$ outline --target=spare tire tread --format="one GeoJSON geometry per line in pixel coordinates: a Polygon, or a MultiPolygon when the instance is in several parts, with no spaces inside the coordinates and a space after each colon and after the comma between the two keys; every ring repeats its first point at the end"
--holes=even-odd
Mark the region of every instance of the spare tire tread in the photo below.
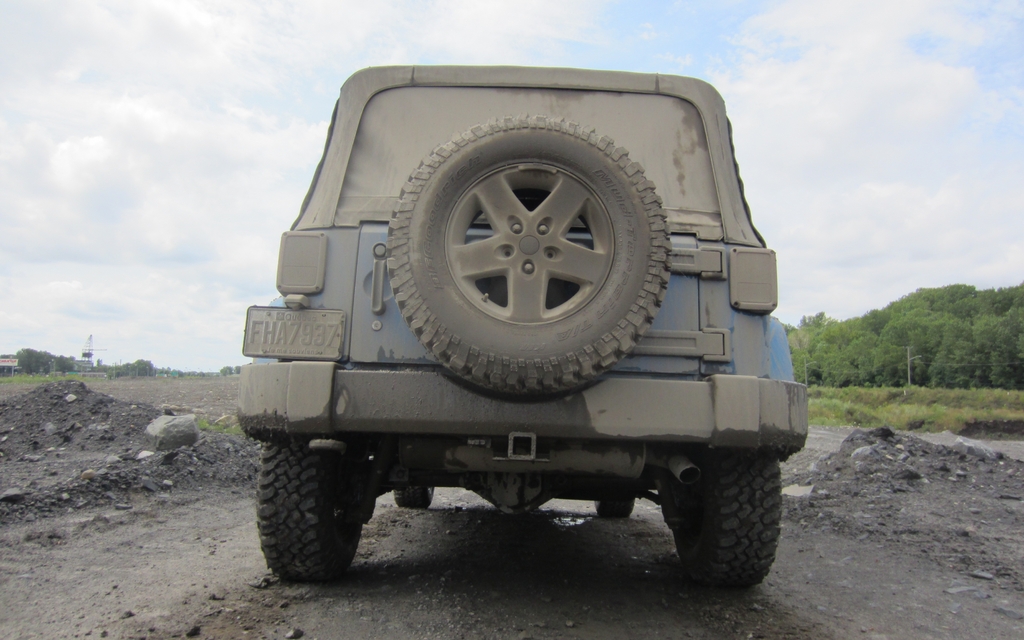
{"type": "Polygon", "coordinates": [[[541,116],[508,116],[473,127],[434,149],[411,175],[403,188],[389,225],[388,250],[388,267],[395,300],[406,322],[426,349],[451,371],[478,384],[509,393],[554,392],[574,389],[597,377],[627,355],[650,326],[666,294],[669,277],[669,241],[666,217],[652,181],[646,178],[641,164],[630,160],[628,152],[606,136],[599,136],[593,129],[568,120],[541,116]],[[585,141],[618,165],[643,202],[650,232],[650,253],[645,281],[627,315],[617,325],[586,346],[550,358],[514,358],[493,353],[467,344],[438,318],[425,304],[412,275],[409,230],[416,203],[428,179],[463,147],[494,134],[519,129],[541,129],[563,134],[585,141]]]}

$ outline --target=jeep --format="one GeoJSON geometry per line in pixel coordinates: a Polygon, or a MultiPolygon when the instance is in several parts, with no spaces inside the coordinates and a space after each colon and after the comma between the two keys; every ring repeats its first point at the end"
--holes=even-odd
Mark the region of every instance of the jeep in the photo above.
{"type": "Polygon", "coordinates": [[[701,80],[670,75],[523,67],[395,66],[360,70],[341,87],[320,162],[296,220],[281,237],[276,284],[280,302],[247,311],[243,353],[259,361],[242,368],[238,419],[247,434],[263,443],[258,484],[258,529],[268,567],[281,577],[299,581],[334,580],[348,568],[379,496],[392,491],[398,507],[428,508],[436,487],[465,487],[510,515],[527,512],[554,498],[593,501],[599,518],[628,518],[638,497],[656,502],[674,536],[684,575],[705,585],[746,586],[762,582],[775,558],[781,515],[780,461],[804,446],[807,430],[806,387],[795,382],[784,325],[770,315],[778,303],[776,257],[752,225],[722,97],[701,80]]]}

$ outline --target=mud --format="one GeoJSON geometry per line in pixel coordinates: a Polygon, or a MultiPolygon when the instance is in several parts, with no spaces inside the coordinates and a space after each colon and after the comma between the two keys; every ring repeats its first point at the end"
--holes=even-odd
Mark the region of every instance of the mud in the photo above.
{"type": "Polygon", "coordinates": [[[1010,420],[970,421],[966,423],[960,433],[965,436],[973,438],[1012,437],[1019,439],[1024,438],[1024,421],[1020,420],[1010,420]]]}
{"type": "MultiPolygon", "coordinates": [[[[555,500],[539,513],[516,517],[502,515],[469,492],[439,489],[430,511],[400,509],[382,495],[348,576],[334,584],[310,585],[279,583],[267,575],[255,533],[253,483],[242,474],[209,479],[200,474],[252,461],[253,449],[209,450],[213,463],[198,459],[204,444],[197,448],[193,485],[177,479],[166,500],[132,483],[126,491],[133,508],[124,511],[100,499],[73,511],[35,512],[36,520],[0,513],[0,626],[10,638],[184,638],[283,638],[299,629],[305,638],[837,638],[1018,638],[1024,636],[1021,543],[1020,462],[1010,457],[992,461],[969,458],[910,434],[815,428],[806,449],[784,463],[784,483],[801,496],[787,496],[778,559],[765,584],[746,590],[707,589],[684,581],[669,533],[655,505],[641,501],[629,520],[599,519],[590,504],[555,500]]],[[[229,389],[222,380],[95,385],[108,395],[138,405],[178,404],[216,415],[229,389]]],[[[0,461],[0,492],[9,485],[13,473],[37,481],[34,491],[48,482],[45,463],[15,458],[0,461]]],[[[122,468],[158,473],[151,467],[125,460],[122,468]]],[[[88,448],[74,455],[106,455],[106,450],[88,448]]],[[[988,444],[1003,449],[1020,443],[1001,441],[988,444]]],[[[15,394],[0,389],[7,402],[15,394]]]]}
{"type": "Polygon", "coordinates": [[[148,451],[143,431],[152,419],[174,411],[168,407],[161,409],[143,401],[122,401],[92,390],[79,381],[63,381],[37,386],[23,394],[0,399],[0,496],[0,523],[30,521],[110,507],[124,511],[155,501],[185,503],[193,501],[212,488],[236,488],[252,486],[257,472],[258,446],[245,438],[205,431],[196,445],[163,452],[148,451]]]}

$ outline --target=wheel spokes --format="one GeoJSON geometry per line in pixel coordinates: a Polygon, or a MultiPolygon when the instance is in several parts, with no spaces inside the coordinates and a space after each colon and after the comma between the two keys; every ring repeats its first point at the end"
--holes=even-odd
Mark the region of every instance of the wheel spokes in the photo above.
{"type": "Polygon", "coordinates": [[[515,216],[524,217],[528,215],[528,211],[515,194],[504,178],[504,174],[498,173],[484,179],[473,188],[473,192],[479,199],[483,212],[495,230],[505,226],[505,221],[508,216],[515,216]]]}
{"type": "Polygon", "coordinates": [[[604,251],[592,250],[562,239],[557,245],[562,258],[548,267],[551,275],[563,279],[582,285],[597,284],[603,280],[607,271],[609,257],[604,251]]]}
{"type": "Polygon", "coordinates": [[[499,253],[502,239],[499,235],[487,239],[462,245],[457,245],[449,247],[448,258],[453,271],[456,276],[474,281],[481,278],[504,274],[510,266],[502,262],[499,257],[499,253]]]}
{"type": "Polygon", "coordinates": [[[545,305],[548,278],[546,273],[536,272],[530,275],[514,270],[509,278],[508,312],[510,320],[518,322],[537,322],[544,319],[545,305]]]}
{"type": "Polygon", "coordinates": [[[559,238],[564,235],[583,211],[591,196],[590,192],[574,179],[569,179],[563,175],[559,182],[532,214],[537,219],[550,218],[552,222],[552,230],[559,238]]]}

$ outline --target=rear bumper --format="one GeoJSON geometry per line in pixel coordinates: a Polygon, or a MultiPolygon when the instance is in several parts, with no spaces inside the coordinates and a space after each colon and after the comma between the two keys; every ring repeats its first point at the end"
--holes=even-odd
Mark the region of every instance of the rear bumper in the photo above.
{"type": "Polygon", "coordinates": [[[245,432],[262,439],[282,434],[330,437],[352,432],[503,437],[512,432],[534,432],[538,437],[576,439],[640,439],[648,441],[705,443],[709,445],[746,448],[771,447],[795,450],[803,447],[807,432],[807,388],[798,383],[731,375],[714,375],[703,381],[643,378],[639,376],[609,377],[577,393],[553,399],[514,401],[484,396],[434,370],[343,370],[331,363],[295,362],[243,366],[242,370],[238,415],[245,432]]]}

